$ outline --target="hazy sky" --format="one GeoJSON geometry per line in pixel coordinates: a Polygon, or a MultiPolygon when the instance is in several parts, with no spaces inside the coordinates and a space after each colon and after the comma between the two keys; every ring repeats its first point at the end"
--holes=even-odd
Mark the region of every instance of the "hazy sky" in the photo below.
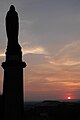
{"type": "MultiPolygon", "coordinates": [[[[56,99],[68,99],[66,98],[71,95],[72,99],[80,99],[80,0],[0,0],[0,65],[5,59],[4,54],[6,50],[7,40],[5,28],[5,17],[10,5],[13,4],[16,6],[16,10],[18,11],[20,19],[20,27],[19,38],[19,42],[22,47],[23,55],[23,60],[26,61],[27,65],[28,65],[24,71],[24,89],[25,99],[28,100],[35,100],[56,99]]],[[[0,90],[2,93],[3,71],[3,70],[0,66],[0,90]]]]}

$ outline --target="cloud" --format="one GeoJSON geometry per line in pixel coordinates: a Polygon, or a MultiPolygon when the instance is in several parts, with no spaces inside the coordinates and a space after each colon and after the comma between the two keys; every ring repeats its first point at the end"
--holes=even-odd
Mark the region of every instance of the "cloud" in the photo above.
{"type": "Polygon", "coordinates": [[[27,49],[23,48],[23,55],[31,53],[34,54],[47,54],[47,53],[44,48],[40,47],[37,47],[33,48],[25,48],[27,49]]]}
{"type": "Polygon", "coordinates": [[[4,57],[5,55],[5,54],[1,52],[0,55],[0,57],[4,57]]]}
{"type": "Polygon", "coordinates": [[[66,45],[61,49],[60,49],[56,55],[55,54],[54,58],[49,61],[49,63],[56,65],[68,65],[66,66],[76,65],[80,64],[80,41],[75,41],[66,45]]]}

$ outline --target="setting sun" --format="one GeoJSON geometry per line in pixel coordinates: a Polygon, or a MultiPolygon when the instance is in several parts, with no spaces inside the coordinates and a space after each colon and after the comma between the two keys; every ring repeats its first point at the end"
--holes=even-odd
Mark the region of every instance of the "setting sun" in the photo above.
{"type": "Polygon", "coordinates": [[[72,97],[68,97],[68,100],[72,99],[70,98],[72,97]]]}

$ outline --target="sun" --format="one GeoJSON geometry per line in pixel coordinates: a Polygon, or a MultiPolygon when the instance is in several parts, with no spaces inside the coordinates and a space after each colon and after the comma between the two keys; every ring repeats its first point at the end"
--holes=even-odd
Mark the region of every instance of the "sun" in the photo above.
{"type": "Polygon", "coordinates": [[[72,97],[68,96],[68,100],[72,99],[70,98],[72,97]]]}

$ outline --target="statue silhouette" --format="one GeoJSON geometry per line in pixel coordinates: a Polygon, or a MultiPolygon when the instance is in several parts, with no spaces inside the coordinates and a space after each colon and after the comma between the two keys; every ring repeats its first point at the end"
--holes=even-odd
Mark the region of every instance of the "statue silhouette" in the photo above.
{"type": "Polygon", "coordinates": [[[19,22],[17,11],[16,13],[15,8],[12,4],[10,7],[10,9],[7,13],[6,18],[6,31],[8,39],[8,43],[6,53],[6,61],[2,63],[2,66],[4,70],[4,74],[3,91],[3,120],[23,120],[24,116],[23,117],[24,112],[24,108],[23,104],[24,100],[23,91],[23,68],[27,67],[26,66],[26,63],[22,61],[22,53],[20,45],[18,43],[18,36],[19,28],[19,24],[18,20],[19,22]]]}
{"type": "Polygon", "coordinates": [[[12,54],[13,52],[13,54],[17,52],[20,53],[18,51],[21,49],[19,43],[18,45],[18,41],[19,27],[19,23],[18,14],[15,10],[15,7],[12,5],[11,4],[9,11],[7,12],[6,19],[6,30],[8,41],[8,43],[7,52],[12,54]],[[14,48],[15,46],[15,50],[14,48]]]}
{"type": "Polygon", "coordinates": [[[13,46],[14,45],[18,43],[18,34],[19,28],[18,15],[16,11],[15,12],[15,7],[12,5],[11,4],[9,11],[7,12],[6,19],[6,29],[8,40],[8,44],[12,45],[13,42],[13,46]]]}

